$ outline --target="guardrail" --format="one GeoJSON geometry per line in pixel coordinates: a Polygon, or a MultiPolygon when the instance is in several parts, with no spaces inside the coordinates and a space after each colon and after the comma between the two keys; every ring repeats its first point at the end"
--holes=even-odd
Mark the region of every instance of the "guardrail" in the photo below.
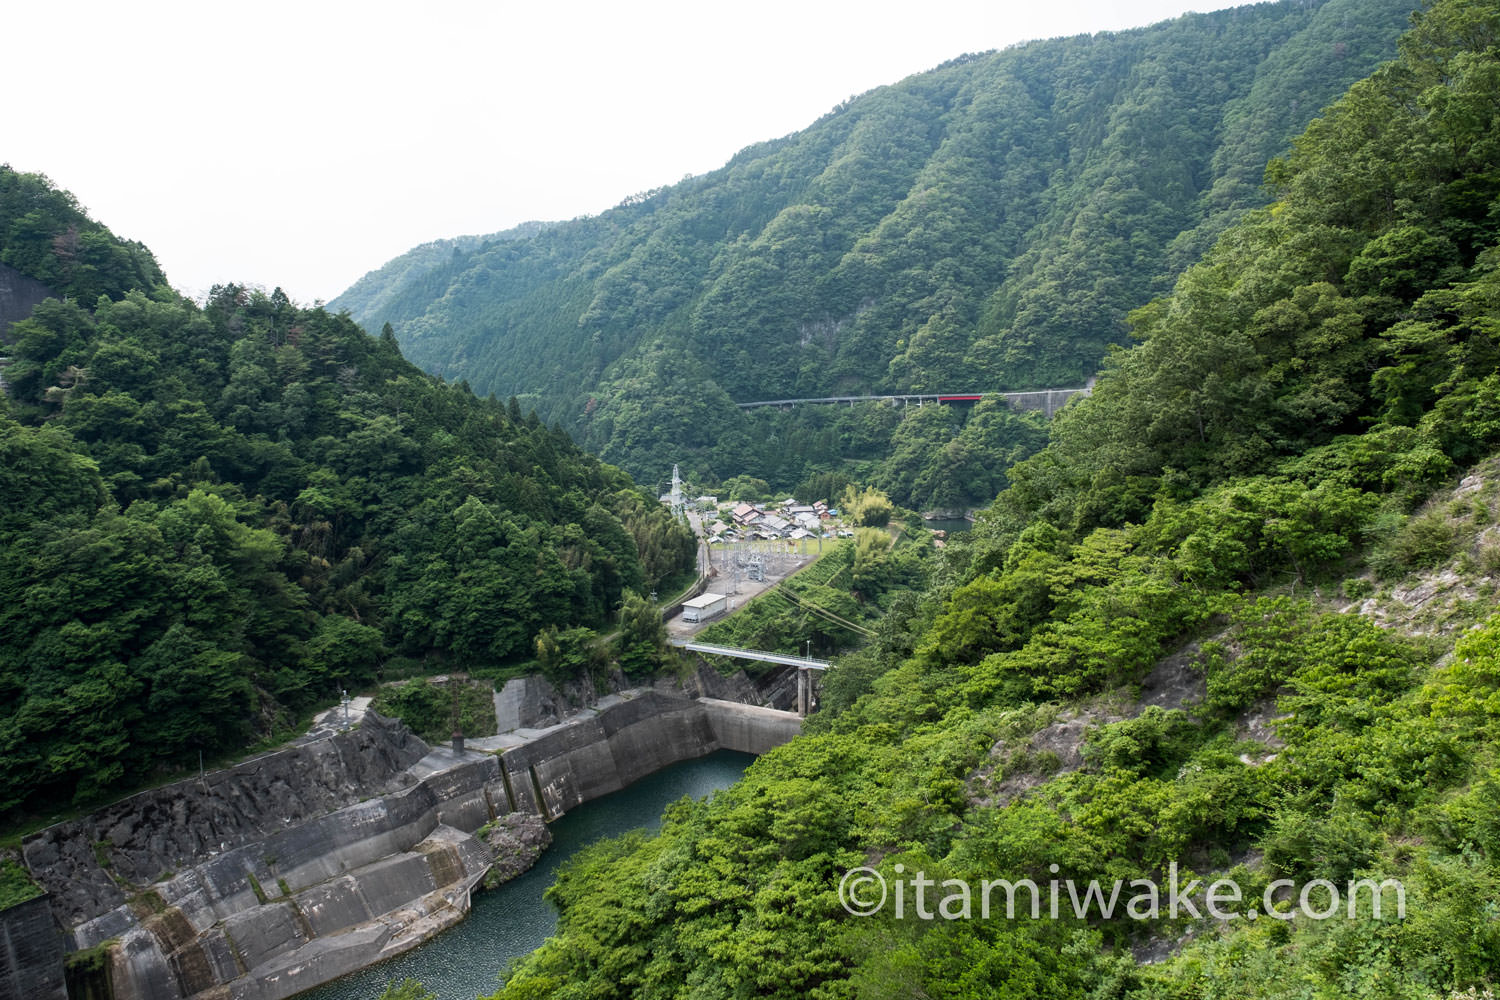
{"type": "Polygon", "coordinates": [[[675,647],[686,649],[690,651],[772,663],[797,667],[801,669],[824,670],[830,669],[833,665],[831,661],[807,657],[704,643],[683,639],[670,639],[669,644],[675,647]]]}

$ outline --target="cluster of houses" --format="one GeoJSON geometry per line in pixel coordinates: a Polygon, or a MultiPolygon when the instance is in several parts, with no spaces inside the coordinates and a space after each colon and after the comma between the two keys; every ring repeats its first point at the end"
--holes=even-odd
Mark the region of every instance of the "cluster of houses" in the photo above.
{"type": "Polygon", "coordinates": [[[704,525],[710,543],[749,540],[779,540],[797,541],[805,538],[832,537],[836,534],[850,534],[837,530],[839,512],[822,501],[809,505],[799,504],[793,497],[776,504],[760,504],[745,502],[720,507],[716,497],[699,497],[699,509],[715,511],[718,517],[704,525]]]}

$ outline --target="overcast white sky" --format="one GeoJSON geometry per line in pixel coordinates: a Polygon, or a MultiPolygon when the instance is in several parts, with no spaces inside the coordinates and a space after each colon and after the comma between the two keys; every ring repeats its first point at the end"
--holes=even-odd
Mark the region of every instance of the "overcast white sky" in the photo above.
{"type": "Polygon", "coordinates": [[[150,245],[176,288],[195,296],[225,281],[282,287],[299,303],[331,299],[366,272],[419,243],[446,236],[494,232],[530,219],[563,219],[600,212],[633,193],[713,170],[744,146],[801,129],[846,98],[958,56],[1028,40],[1150,24],[1189,11],[1228,7],[1233,0],[1050,0],[966,0],[715,3],[710,0],[641,0],[635,3],[451,0],[400,3],[258,0],[252,3],[41,0],[6,5],[0,83],[9,99],[0,123],[0,162],[48,175],[118,234],[150,245]]]}

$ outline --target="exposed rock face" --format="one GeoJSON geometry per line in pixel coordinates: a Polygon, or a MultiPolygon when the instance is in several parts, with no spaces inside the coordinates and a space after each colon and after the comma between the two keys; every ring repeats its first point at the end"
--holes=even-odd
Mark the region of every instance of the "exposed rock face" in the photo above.
{"type": "Polygon", "coordinates": [[[542,818],[532,813],[515,812],[496,818],[483,840],[493,853],[495,860],[484,880],[484,887],[491,888],[510,880],[530,869],[553,840],[550,831],[542,818]]]}
{"type": "Polygon", "coordinates": [[[559,691],[538,674],[509,680],[495,696],[497,731],[503,733],[521,729],[536,728],[555,725],[578,711],[583,702],[575,704],[574,699],[559,691]]]}
{"type": "Polygon", "coordinates": [[[1177,709],[1191,710],[1193,706],[1202,702],[1207,694],[1207,677],[1199,662],[1201,644],[1194,641],[1177,652],[1161,660],[1142,681],[1136,705],[1131,708],[1127,717],[1136,717],[1147,707],[1154,706],[1170,710],[1177,709]]]}
{"type": "Polygon", "coordinates": [[[126,902],[120,884],[143,887],[210,856],[258,841],[369,796],[383,794],[416,783],[406,770],[429,752],[428,746],[395,721],[370,714],[359,728],[330,739],[267,754],[222,771],[140,793],[76,821],[59,824],[28,838],[22,849],[32,876],[52,895],[53,910],[68,927],[96,917],[126,902]]]}
{"type": "Polygon", "coordinates": [[[12,323],[28,318],[35,306],[47,298],[58,296],[48,286],[21,273],[8,265],[0,264],[0,347],[10,342],[9,329],[12,323]]]}
{"type": "Polygon", "coordinates": [[[1206,676],[1199,665],[1200,643],[1191,643],[1159,662],[1142,681],[1133,699],[1113,703],[1104,699],[1095,705],[1062,713],[1015,747],[1002,739],[992,747],[986,762],[969,778],[970,802],[993,807],[1004,806],[1058,775],[1078,770],[1084,766],[1083,748],[1090,732],[1097,727],[1137,717],[1150,707],[1191,711],[1207,694],[1206,676]]]}
{"type": "Polygon", "coordinates": [[[1371,570],[1362,577],[1368,596],[1358,597],[1343,606],[1343,611],[1361,614],[1381,626],[1412,636],[1453,636],[1475,624],[1478,618],[1500,601],[1500,501],[1500,458],[1492,457],[1474,466],[1453,490],[1433,495],[1412,519],[1428,517],[1440,520],[1452,538],[1439,564],[1406,571],[1401,578],[1387,585],[1371,570]]]}
{"type": "MultiPolygon", "coordinates": [[[[796,710],[797,700],[797,668],[786,666],[773,668],[759,679],[758,686],[760,699],[757,703],[780,710],[791,711],[796,710]]],[[[710,697],[720,697],[715,694],[710,697]]]]}
{"type": "MultiPolygon", "coordinates": [[[[751,705],[774,704],[776,680],[769,674],[758,686],[741,669],[727,676],[721,674],[699,659],[697,669],[684,679],[658,681],[657,689],[666,693],[686,693],[689,697],[708,698],[751,705]]],[[[791,674],[793,685],[795,672],[792,668],[785,668],[784,673],[791,674]]],[[[791,707],[789,703],[780,707],[791,707]]],[[[795,701],[795,693],[790,701],[795,701]]]]}

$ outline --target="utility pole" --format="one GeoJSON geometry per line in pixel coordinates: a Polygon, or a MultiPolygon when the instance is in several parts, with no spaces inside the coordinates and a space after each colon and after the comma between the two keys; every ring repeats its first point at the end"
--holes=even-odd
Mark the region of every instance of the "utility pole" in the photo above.
{"type": "MultiPolygon", "coordinates": [[[[799,716],[805,717],[810,710],[812,697],[812,671],[807,667],[798,667],[797,672],[797,709],[799,716]]],[[[811,640],[807,639],[805,659],[811,660],[810,652],[811,640]]]]}
{"type": "Polygon", "coordinates": [[[457,676],[450,675],[449,685],[452,696],[451,709],[452,739],[453,752],[461,755],[464,751],[464,737],[461,726],[460,693],[460,682],[457,676]]]}

